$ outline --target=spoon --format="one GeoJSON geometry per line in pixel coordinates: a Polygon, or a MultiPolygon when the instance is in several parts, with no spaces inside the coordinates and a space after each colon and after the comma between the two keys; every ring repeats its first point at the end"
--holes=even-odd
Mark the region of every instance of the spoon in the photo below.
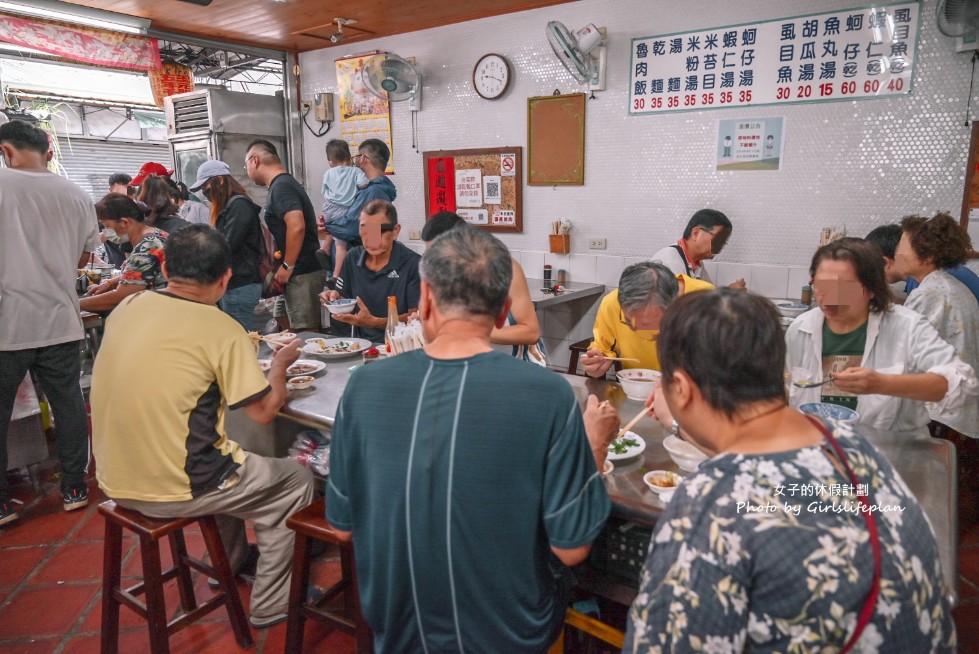
{"type": "Polygon", "coordinates": [[[792,384],[799,388],[809,388],[818,387],[833,381],[832,374],[824,380],[820,382],[797,382],[793,381],[792,384]]]}

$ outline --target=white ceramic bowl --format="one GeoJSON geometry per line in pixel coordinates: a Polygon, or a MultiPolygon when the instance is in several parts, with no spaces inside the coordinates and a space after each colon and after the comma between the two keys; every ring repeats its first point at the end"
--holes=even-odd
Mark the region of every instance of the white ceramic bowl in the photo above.
{"type": "Polygon", "coordinates": [[[614,470],[615,466],[612,461],[606,459],[603,466],[602,475],[603,477],[608,475],[614,470]]]}
{"type": "Polygon", "coordinates": [[[634,368],[618,371],[616,374],[617,378],[628,398],[640,401],[645,401],[653,390],[656,382],[660,380],[661,376],[660,372],[649,369],[634,368]]]}
{"type": "Polygon", "coordinates": [[[669,435],[663,440],[663,445],[672,459],[680,469],[689,472],[696,471],[702,461],[708,459],[707,455],[691,444],[673,435],[669,435]]]}
{"type": "Polygon", "coordinates": [[[785,300],[783,301],[775,301],[776,309],[785,317],[794,318],[809,310],[809,306],[800,303],[797,301],[785,300]]]}
{"type": "Polygon", "coordinates": [[[308,388],[314,383],[314,377],[310,376],[299,376],[288,380],[287,385],[294,390],[303,390],[308,388]]]}
{"type": "Polygon", "coordinates": [[[668,492],[673,492],[682,480],[681,476],[673,472],[660,470],[654,470],[646,473],[643,478],[644,483],[656,494],[662,494],[668,492]]]}
{"type": "Polygon", "coordinates": [[[803,413],[816,416],[822,418],[830,419],[849,424],[855,423],[859,418],[859,413],[846,407],[828,403],[819,403],[806,403],[799,406],[799,410],[803,413]]]}
{"type": "Polygon", "coordinates": [[[343,298],[326,302],[324,306],[333,314],[344,314],[353,312],[356,307],[357,303],[356,299],[346,299],[343,298]]]}

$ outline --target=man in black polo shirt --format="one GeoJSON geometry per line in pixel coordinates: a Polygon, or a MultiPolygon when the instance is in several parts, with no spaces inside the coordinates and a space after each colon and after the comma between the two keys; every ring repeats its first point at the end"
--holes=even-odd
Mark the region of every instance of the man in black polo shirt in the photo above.
{"type": "Polygon", "coordinates": [[[417,308],[420,294],[420,279],[418,271],[420,256],[396,240],[400,230],[396,209],[389,201],[372,199],[363,209],[360,215],[359,233],[364,245],[352,249],[345,258],[337,282],[337,290],[324,292],[320,297],[324,302],[341,298],[358,298],[357,312],[333,316],[338,320],[355,326],[355,335],[377,342],[383,339],[387,313],[387,297],[394,295],[397,299],[399,318],[404,322],[408,313],[417,308]]]}
{"type": "MultiPolygon", "coordinates": [[[[265,207],[265,221],[276,242],[276,246],[282,255],[281,264],[274,278],[285,287],[284,308],[289,320],[289,328],[295,331],[319,330],[320,318],[318,296],[324,287],[325,277],[315,255],[319,247],[315,209],[302,186],[283,166],[274,145],[260,138],[250,144],[246,154],[245,169],[250,179],[258,185],[269,187],[265,207]]],[[[276,319],[282,316],[278,303],[274,312],[276,319]]]]}

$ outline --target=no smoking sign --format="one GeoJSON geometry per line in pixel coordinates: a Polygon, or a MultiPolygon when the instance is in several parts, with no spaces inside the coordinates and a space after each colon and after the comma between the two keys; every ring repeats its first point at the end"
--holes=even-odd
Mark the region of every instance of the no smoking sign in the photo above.
{"type": "Polygon", "coordinates": [[[516,160],[516,154],[510,153],[505,153],[500,155],[501,157],[501,163],[500,167],[502,176],[515,176],[516,160]]]}

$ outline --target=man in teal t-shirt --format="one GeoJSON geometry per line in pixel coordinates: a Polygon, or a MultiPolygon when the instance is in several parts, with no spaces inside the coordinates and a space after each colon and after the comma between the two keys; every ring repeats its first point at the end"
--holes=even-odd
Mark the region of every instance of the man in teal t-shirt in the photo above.
{"type": "Polygon", "coordinates": [[[477,229],[460,228],[439,236],[423,257],[420,313],[429,345],[355,371],[340,404],[333,433],[330,476],[327,486],[327,519],[342,537],[353,537],[363,615],[373,631],[376,652],[541,652],[548,648],[563,623],[569,587],[565,566],[584,561],[611,508],[598,470],[619,422],[615,410],[591,397],[586,415],[589,436],[570,385],[554,373],[492,350],[489,339],[492,328],[506,318],[512,267],[508,251],[497,239],[477,229]]]}

